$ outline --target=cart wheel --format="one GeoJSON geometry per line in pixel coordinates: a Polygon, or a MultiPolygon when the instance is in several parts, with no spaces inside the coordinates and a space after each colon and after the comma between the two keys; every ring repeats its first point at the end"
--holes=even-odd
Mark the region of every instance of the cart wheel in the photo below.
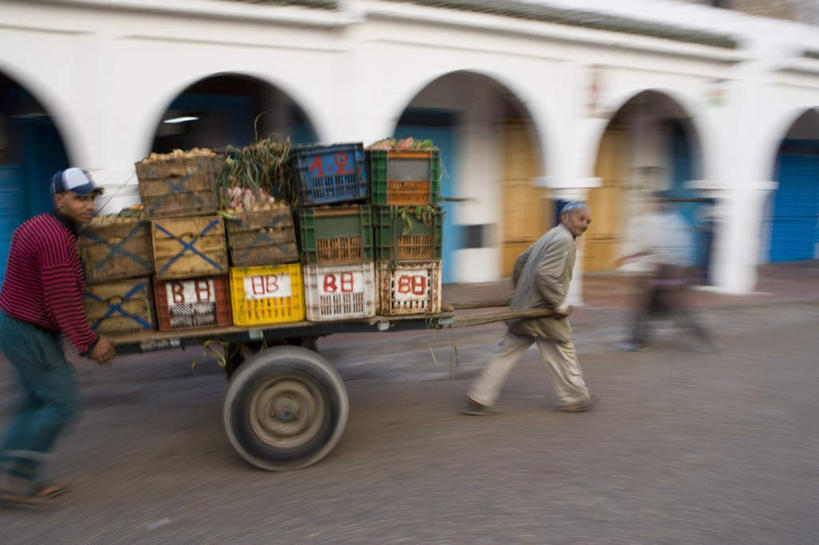
{"type": "Polygon", "coordinates": [[[223,410],[224,425],[231,444],[246,461],[262,469],[277,470],[301,468],[316,463],[328,454],[338,442],[345,428],[349,411],[347,392],[342,379],[329,361],[320,355],[302,347],[278,346],[263,351],[247,359],[236,371],[229,384],[223,410]]]}

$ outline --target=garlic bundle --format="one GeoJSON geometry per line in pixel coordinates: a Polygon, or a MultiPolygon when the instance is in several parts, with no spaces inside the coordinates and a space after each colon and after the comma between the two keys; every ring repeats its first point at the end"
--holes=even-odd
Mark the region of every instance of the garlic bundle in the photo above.
{"type": "Polygon", "coordinates": [[[264,189],[260,188],[253,190],[236,186],[232,186],[224,190],[223,201],[226,205],[229,213],[247,212],[257,210],[266,210],[271,209],[276,200],[273,196],[267,193],[264,189]]]}

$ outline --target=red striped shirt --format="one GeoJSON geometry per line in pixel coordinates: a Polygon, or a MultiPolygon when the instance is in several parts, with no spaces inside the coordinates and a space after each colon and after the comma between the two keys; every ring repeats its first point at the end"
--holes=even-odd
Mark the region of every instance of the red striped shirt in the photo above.
{"type": "Polygon", "coordinates": [[[26,221],[17,228],[12,239],[5,277],[0,295],[0,306],[8,315],[47,330],[61,332],[71,340],[80,353],[85,353],[93,347],[99,337],[90,328],[83,305],[84,285],[84,276],[76,245],[76,235],[68,222],[49,213],[36,216],[26,221]]]}

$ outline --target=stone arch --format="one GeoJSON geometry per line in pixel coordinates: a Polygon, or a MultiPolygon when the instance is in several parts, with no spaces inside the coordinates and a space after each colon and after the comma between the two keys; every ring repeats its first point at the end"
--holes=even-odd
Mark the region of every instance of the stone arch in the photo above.
{"type": "Polygon", "coordinates": [[[444,116],[446,128],[428,126],[420,130],[437,135],[447,177],[442,182],[443,196],[460,198],[459,202],[445,202],[444,245],[444,282],[484,281],[510,274],[509,265],[519,253],[540,236],[551,223],[551,205],[546,190],[536,186],[535,180],[543,176],[548,166],[542,112],[535,112],[537,101],[510,78],[496,72],[470,69],[456,69],[427,73],[395,93],[387,107],[381,131],[388,135],[406,136],[412,134],[410,127],[424,127],[424,123],[434,124],[435,115],[444,116]],[[517,214],[508,213],[515,206],[517,214]]]}
{"type": "Polygon", "coordinates": [[[4,75],[24,89],[36,100],[49,115],[62,142],[70,163],[82,166],[85,155],[82,151],[82,139],[83,135],[79,121],[74,115],[73,111],[60,93],[50,85],[47,79],[16,66],[4,58],[0,63],[0,75],[4,75]]]}
{"type": "MultiPolygon", "coordinates": [[[[714,203],[704,197],[689,182],[702,178],[706,169],[704,151],[709,147],[703,143],[700,122],[692,116],[693,106],[679,93],[660,88],[619,93],[608,101],[604,109],[612,114],[593,140],[595,146],[593,175],[600,179],[601,185],[590,192],[588,200],[595,219],[586,235],[585,271],[603,271],[615,268],[617,256],[630,254],[644,247],[645,233],[640,230],[638,218],[649,212],[650,196],[657,190],[669,191],[697,237],[696,264],[706,271],[710,261],[712,232],[701,227],[714,203]]],[[[641,264],[635,263],[630,268],[639,268],[641,264]]]]}
{"type": "Polygon", "coordinates": [[[761,235],[760,262],[785,262],[819,258],[819,166],[819,108],[809,107],[790,112],[778,120],[774,144],[774,155],[765,157],[765,165],[769,166],[770,178],[776,182],[776,189],[768,195],[764,207],[761,235]]]}
{"type": "Polygon", "coordinates": [[[214,81],[221,78],[243,80],[267,89],[279,95],[292,103],[303,116],[305,121],[319,140],[328,131],[317,123],[318,116],[313,113],[314,109],[303,104],[303,100],[297,99],[297,95],[291,85],[274,79],[253,71],[221,71],[187,77],[184,82],[177,82],[171,87],[167,88],[153,100],[141,132],[145,136],[140,140],[144,143],[145,155],[150,149],[154,134],[162,121],[162,117],[180,96],[184,95],[187,91],[210,81],[214,81]]]}
{"type": "Polygon", "coordinates": [[[690,124],[694,134],[698,149],[699,174],[703,177],[711,171],[711,160],[709,156],[711,147],[705,140],[707,133],[705,126],[705,120],[694,116],[693,112],[697,111],[696,103],[693,99],[689,99],[685,94],[674,90],[662,87],[626,89],[614,94],[603,104],[601,111],[608,113],[609,117],[605,123],[601,123],[597,132],[591,142],[590,148],[591,152],[586,163],[589,168],[588,172],[593,172],[602,139],[610,125],[611,120],[628,104],[642,95],[649,93],[664,97],[679,108],[680,117],[687,120],[690,124]]]}
{"type": "Polygon", "coordinates": [[[401,92],[396,94],[393,99],[385,105],[386,114],[383,118],[378,134],[390,134],[397,125],[404,110],[423,91],[436,82],[453,75],[462,74],[473,74],[494,82],[510,92],[520,103],[526,113],[533,122],[533,133],[537,140],[541,176],[546,176],[552,163],[549,156],[549,135],[555,133],[552,129],[554,122],[546,111],[539,107],[540,101],[534,93],[523,85],[519,84],[513,76],[508,76],[498,71],[488,70],[484,67],[466,67],[454,69],[444,69],[431,73],[426,73],[403,88],[401,92]]]}

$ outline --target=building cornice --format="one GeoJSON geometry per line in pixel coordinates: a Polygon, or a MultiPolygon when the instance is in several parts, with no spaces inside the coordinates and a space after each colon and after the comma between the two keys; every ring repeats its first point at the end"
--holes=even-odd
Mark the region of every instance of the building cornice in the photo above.
{"type": "Polygon", "coordinates": [[[728,49],[736,49],[740,46],[737,38],[731,35],[635,18],[630,18],[585,10],[569,9],[514,0],[384,0],[388,2],[411,4],[428,7],[471,12],[541,22],[580,27],[589,29],[630,34],[728,49]]]}

